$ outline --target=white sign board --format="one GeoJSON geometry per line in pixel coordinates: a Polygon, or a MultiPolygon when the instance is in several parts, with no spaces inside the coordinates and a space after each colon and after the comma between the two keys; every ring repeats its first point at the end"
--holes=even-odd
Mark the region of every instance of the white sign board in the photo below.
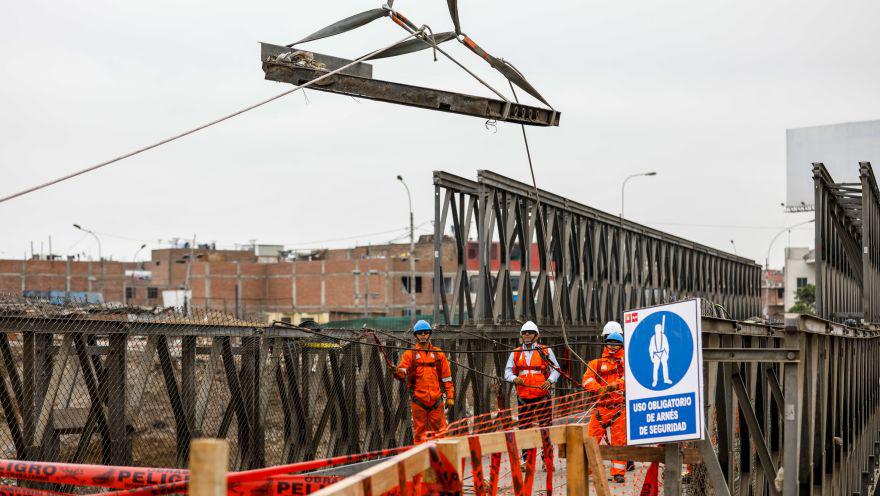
{"type": "Polygon", "coordinates": [[[628,446],[702,439],[704,434],[704,411],[703,404],[700,301],[696,299],[624,312],[624,328],[627,442],[628,446]]]}
{"type": "Polygon", "coordinates": [[[786,207],[789,211],[811,211],[815,209],[815,194],[812,167],[812,162],[823,162],[835,182],[859,182],[859,161],[869,161],[876,171],[880,165],[880,120],[816,126],[786,130],[786,154],[787,184],[786,207]]]}

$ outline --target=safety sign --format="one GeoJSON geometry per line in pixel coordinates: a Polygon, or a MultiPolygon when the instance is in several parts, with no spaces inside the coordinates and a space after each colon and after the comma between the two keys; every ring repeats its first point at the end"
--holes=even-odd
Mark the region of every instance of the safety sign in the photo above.
{"type": "Polygon", "coordinates": [[[628,446],[698,439],[703,439],[704,419],[702,379],[701,312],[699,298],[675,303],[624,312],[624,329],[627,441],[628,446]]]}

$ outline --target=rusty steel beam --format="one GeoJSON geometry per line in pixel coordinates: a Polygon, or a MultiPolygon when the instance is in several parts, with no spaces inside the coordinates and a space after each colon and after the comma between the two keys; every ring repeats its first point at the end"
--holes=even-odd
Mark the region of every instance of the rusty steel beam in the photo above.
{"type": "MultiPolygon", "coordinates": [[[[489,98],[422,87],[370,78],[364,73],[355,74],[339,73],[317,83],[309,88],[316,90],[385,102],[494,120],[534,126],[559,126],[560,115],[558,111],[489,98]]],[[[295,64],[278,60],[270,55],[279,51],[264,45],[263,52],[268,54],[263,60],[263,70],[267,80],[297,85],[302,85],[332,70],[333,64],[328,64],[324,61],[327,56],[309,52],[318,61],[324,63],[325,69],[295,64]]],[[[349,61],[342,61],[342,66],[349,61]]]]}

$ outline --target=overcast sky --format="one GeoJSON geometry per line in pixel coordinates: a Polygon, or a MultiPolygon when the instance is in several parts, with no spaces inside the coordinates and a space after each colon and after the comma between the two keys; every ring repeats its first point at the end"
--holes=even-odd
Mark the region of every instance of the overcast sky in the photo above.
{"type": "MultiPolygon", "coordinates": [[[[880,7],[876,0],[666,1],[662,2],[461,0],[462,29],[491,53],[512,61],[562,114],[559,128],[528,128],[538,183],[542,188],[616,214],[620,209],[620,183],[628,174],[655,169],[657,177],[635,179],[627,185],[626,217],[725,250],[763,261],[770,240],[782,227],[811,218],[812,214],[785,214],[779,204],[785,200],[785,128],[880,118],[880,66],[876,28],[880,7]]],[[[59,185],[0,204],[0,258],[19,258],[51,237],[55,253],[97,253],[95,242],[70,226],[75,222],[101,233],[104,256],[129,260],[142,242],[156,248],[160,240],[191,237],[225,246],[249,242],[311,247],[385,242],[405,234],[408,200],[395,175],[402,174],[413,189],[416,224],[429,233],[433,209],[431,171],[444,170],[474,179],[477,169],[488,169],[526,182],[529,176],[519,126],[501,123],[493,134],[480,119],[366,101],[307,90],[308,102],[299,92],[201,133],[59,185]]],[[[78,2],[1,0],[0,23],[0,197],[125,152],[280,92],[289,86],[263,80],[257,41],[286,44],[338,19],[381,5],[378,1],[226,1],[78,2]]],[[[430,51],[375,63],[373,77],[478,94],[487,92],[447,60],[433,62],[430,51]]],[[[305,45],[312,50],[353,58],[400,38],[405,33],[385,18],[355,32],[305,45]]],[[[397,0],[395,7],[419,24],[427,23],[437,32],[452,29],[443,0],[397,0]]],[[[499,88],[506,85],[487,64],[452,42],[449,49],[499,88]]],[[[813,245],[810,227],[791,232],[791,245],[813,245]]],[[[780,265],[785,235],[776,243],[770,265],[780,265]]]]}

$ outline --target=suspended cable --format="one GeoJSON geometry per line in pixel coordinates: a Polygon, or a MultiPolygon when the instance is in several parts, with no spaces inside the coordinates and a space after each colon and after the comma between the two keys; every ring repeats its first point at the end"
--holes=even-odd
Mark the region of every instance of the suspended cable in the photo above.
{"type": "MultiPolygon", "coordinates": [[[[534,191],[536,198],[536,206],[537,226],[543,226],[541,219],[542,215],[540,193],[537,187],[535,175],[525,126],[521,123],[521,128],[526,152],[534,191]]],[[[563,339],[567,349],[585,366],[589,369],[591,368],[587,362],[570,346],[565,325],[565,319],[563,318],[560,320],[563,339]]],[[[519,103],[512,81],[508,81],[514,100],[519,103]]],[[[599,374],[595,374],[601,379],[604,381],[599,374]]]]}
{"type": "Polygon", "coordinates": [[[406,37],[401,40],[354,60],[349,63],[298,86],[213,120],[146,146],[55,179],[26,189],[16,193],[0,198],[1,203],[47,187],[112,164],[166,144],[225,121],[310,86],[337,73],[349,68],[371,56],[381,53],[398,45],[424,32],[420,29],[412,32],[406,37]]]}

